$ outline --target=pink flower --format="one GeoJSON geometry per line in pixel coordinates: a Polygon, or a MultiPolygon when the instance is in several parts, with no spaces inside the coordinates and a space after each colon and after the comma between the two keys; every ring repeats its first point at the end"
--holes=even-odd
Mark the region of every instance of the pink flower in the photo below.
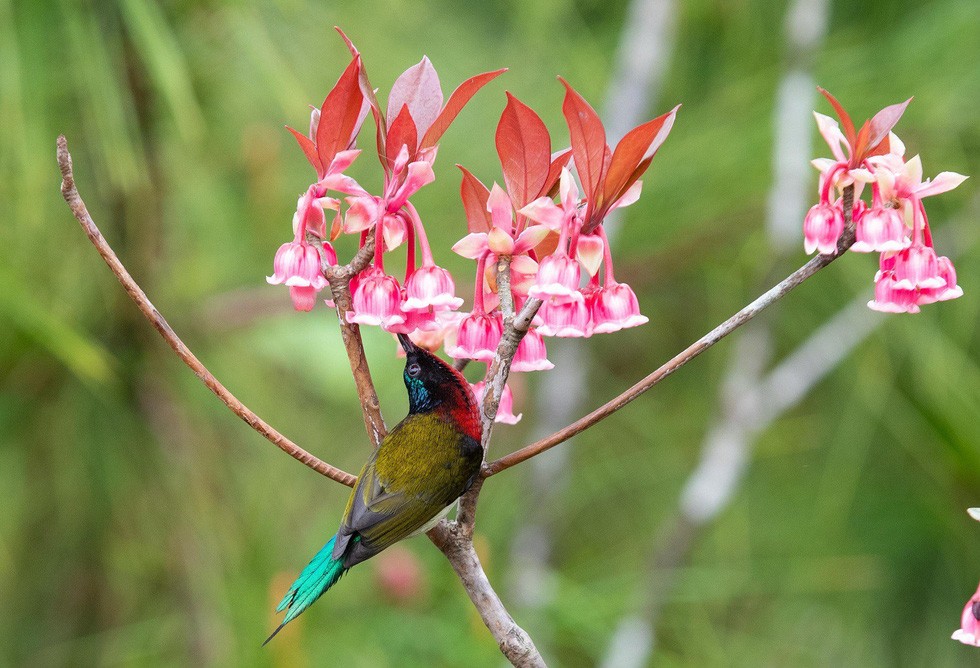
{"type": "Polygon", "coordinates": [[[804,244],[805,252],[810,254],[817,250],[822,254],[831,254],[836,252],[838,240],[844,230],[844,217],[840,210],[829,204],[816,204],[809,210],[804,221],[804,231],[805,239],[804,244]]]}
{"type": "Polygon", "coordinates": [[[947,280],[939,274],[939,267],[934,248],[916,243],[901,251],[895,256],[893,269],[897,287],[908,290],[913,290],[917,288],[937,288],[946,287],[947,280]]]}
{"type": "Polygon", "coordinates": [[[591,335],[589,309],[584,298],[579,292],[575,297],[564,301],[559,301],[554,298],[544,301],[537,313],[534,321],[542,335],[566,338],[577,337],[587,337],[591,335]]]}
{"type": "Polygon", "coordinates": [[[509,196],[495,183],[492,188],[487,203],[487,209],[491,214],[492,227],[489,232],[470,233],[454,245],[452,250],[461,256],[471,259],[477,259],[489,251],[494,255],[505,255],[516,256],[525,255],[545,238],[550,230],[542,225],[529,225],[515,238],[513,232],[514,226],[512,205],[509,196]]]}
{"type": "Polygon", "coordinates": [[[460,322],[455,345],[447,348],[447,354],[456,359],[471,359],[484,362],[490,362],[494,357],[502,335],[503,327],[500,312],[482,313],[474,312],[467,316],[460,322]]]}
{"type": "Polygon", "coordinates": [[[943,286],[935,288],[920,288],[917,303],[921,305],[932,303],[939,301],[945,301],[957,298],[963,295],[963,291],[961,287],[957,285],[957,279],[955,269],[949,257],[941,256],[937,258],[938,274],[946,282],[943,286]]]}
{"type": "Polygon", "coordinates": [[[554,364],[548,360],[545,344],[541,335],[535,328],[530,327],[519,345],[511,365],[511,371],[518,372],[543,371],[554,369],[554,364]]]}
{"type": "Polygon", "coordinates": [[[349,323],[380,326],[386,328],[403,323],[407,319],[400,308],[401,296],[400,286],[395,278],[385,274],[383,270],[375,266],[362,272],[352,296],[353,310],[346,313],[345,317],[349,323]]]}
{"type": "Polygon", "coordinates": [[[592,333],[610,333],[625,328],[638,326],[646,323],[650,320],[640,313],[637,297],[630,287],[623,283],[608,284],[604,287],[600,288],[589,295],[588,302],[591,310],[592,328],[592,333]]]}
{"type": "MultiPolygon", "coordinates": [[[[310,311],[314,304],[317,292],[327,285],[321,269],[321,257],[317,249],[304,241],[295,241],[281,245],[276,254],[274,261],[274,275],[267,278],[267,282],[274,285],[283,284],[289,287],[295,309],[302,311],[310,311]]],[[[336,263],[336,255],[329,243],[324,243],[324,249],[328,257],[336,263]]]]}
{"type": "MultiPolygon", "coordinates": [[[[518,423],[522,419],[522,414],[514,415],[513,410],[513,395],[510,386],[505,383],[501,396],[496,415],[494,421],[501,423],[513,425],[518,423]]],[[[477,405],[482,405],[485,392],[485,385],[484,381],[480,381],[472,385],[473,393],[477,400],[477,405]]]]}
{"type": "Polygon", "coordinates": [[[865,213],[856,220],[856,242],[850,247],[853,252],[882,252],[902,250],[910,245],[911,241],[907,235],[907,230],[902,215],[898,210],[893,208],[875,207],[865,213]]]}
{"type": "Polygon", "coordinates": [[[554,254],[548,256],[539,262],[536,284],[529,289],[528,294],[532,298],[546,299],[550,297],[566,299],[573,299],[578,293],[581,276],[581,270],[578,262],[560,250],[554,254]]]}
{"type": "Polygon", "coordinates": [[[890,313],[918,313],[920,309],[917,305],[917,291],[900,286],[892,270],[880,271],[875,283],[875,298],[868,303],[869,308],[878,311],[890,313]]]}
{"type": "Polygon", "coordinates": [[[969,600],[963,610],[961,618],[961,627],[952,634],[951,638],[965,644],[980,647],[980,585],[975,593],[969,600]]]}
{"type": "Polygon", "coordinates": [[[447,309],[456,310],[462,305],[464,300],[455,296],[455,285],[451,275],[446,269],[433,265],[427,266],[423,265],[411,274],[405,284],[406,299],[401,306],[403,311],[423,310],[431,307],[438,310],[447,309]]]}

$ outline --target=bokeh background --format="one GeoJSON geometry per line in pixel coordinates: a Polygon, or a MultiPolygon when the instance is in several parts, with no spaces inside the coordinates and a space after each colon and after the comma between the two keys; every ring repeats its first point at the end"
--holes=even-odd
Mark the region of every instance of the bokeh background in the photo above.
{"type": "MultiPolygon", "coordinates": [[[[806,110],[830,108],[814,97],[813,81],[833,91],[858,118],[915,95],[898,131],[930,176],[944,170],[980,175],[980,5],[975,0],[807,1],[738,0],[415,2],[348,2],[184,0],[0,0],[0,663],[8,665],[202,665],[499,666],[503,660],[441,555],[422,537],[357,569],[266,649],[258,646],[275,623],[271,610],[293,577],[334,530],[348,493],[275,450],[221,406],[142,320],[60,199],[54,137],[68,135],[80,190],[107,238],[174,327],[231,391],[281,431],[331,463],[356,472],[369,451],[332,312],[294,313],[284,290],[265,285],[275,249],[289,236],[294,201],[314,176],[283,124],[302,128],[348,60],[331,26],[341,24],[360,47],[375,85],[386,91],[398,73],[427,53],[448,90],[474,73],[507,65],[512,70],[478,95],[442,141],[435,182],[416,197],[440,262],[456,272],[461,293],[469,295],[473,265],[448,251],[465,230],[454,163],[463,163],[486,182],[501,179],[492,141],[506,88],[538,110],[560,146],[567,143],[555,74],[562,74],[602,111],[614,134],[683,102],[677,123],[616,234],[619,279],[634,285],[650,325],[551,348],[560,369],[515,380],[522,423],[495,432],[494,454],[514,449],[620,392],[804,261],[798,221],[817,193],[807,158],[826,154],[806,110]]],[[[499,475],[485,486],[477,536],[490,578],[553,665],[976,666],[980,653],[948,639],[980,575],[980,526],[964,510],[980,504],[980,266],[976,179],[927,204],[941,251],[954,256],[966,297],[910,316],[877,317],[864,309],[877,263],[873,256],[847,255],[785,299],[752,330],[723,343],[621,412],[546,458],[499,475]]],[[[391,338],[371,329],[364,336],[389,424],[406,410],[391,338]]],[[[352,173],[377,186],[377,168],[365,154],[352,173]]]]}

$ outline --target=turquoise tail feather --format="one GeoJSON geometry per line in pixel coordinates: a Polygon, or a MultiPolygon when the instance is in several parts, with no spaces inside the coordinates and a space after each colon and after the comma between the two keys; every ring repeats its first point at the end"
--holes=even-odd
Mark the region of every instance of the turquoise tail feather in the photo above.
{"type": "Polygon", "coordinates": [[[336,537],[332,537],[314,557],[291,586],[277,608],[275,612],[287,611],[283,621],[266,640],[263,645],[267,644],[283,627],[303,612],[324,593],[337,582],[346,570],[343,565],[343,557],[336,561],[332,557],[336,537]]]}

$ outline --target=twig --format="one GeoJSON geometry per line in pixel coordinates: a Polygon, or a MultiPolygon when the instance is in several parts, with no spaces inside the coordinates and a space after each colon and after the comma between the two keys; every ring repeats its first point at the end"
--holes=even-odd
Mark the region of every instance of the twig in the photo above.
{"type": "Polygon", "coordinates": [[[854,231],[849,219],[848,205],[853,199],[853,187],[847,187],[844,193],[844,207],[848,214],[848,223],[838,245],[836,254],[816,256],[799,269],[643,379],[624,392],[584,417],[553,434],[493,462],[484,468],[484,476],[489,477],[526,460],[559,444],[590,427],[619,410],[691,360],[746,323],[845,252],[854,243],[854,231]]]}
{"type": "Polygon", "coordinates": [[[444,521],[428,532],[428,537],[444,554],[456,573],[485,625],[495,639],[502,654],[515,666],[531,668],[546,666],[531,637],[514,621],[490,583],[472,544],[472,531],[467,531],[457,522],[444,521]]]}
{"type": "Polygon", "coordinates": [[[57,139],[57,156],[63,179],[61,189],[63,197],[90,240],[130,297],[145,316],[180,358],[223,403],[251,427],[287,454],[324,476],[351,487],[356,480],[354,476],[321,460],[294,443],[272,427],[248,408],[221,384],[180,339],[129,273],[100,232],[76,188],[73,176],[72,161],[64,135],[57,139]]]}
{"type": "Polygon", "coordinates": [[[380,408],[380,403],[373,383],[358,324],[347,322],[346,313],[353,310],[350,283],[352,277],[365,268],[374,254],[375,238],[373,229],[367,236],[364,244],[347,265],[332,265],[324,264],[322,270],[330,284],[340,327],[342,339],[345,346],[361,407],[366,430],[374,447],[378,446],[387,432],[380,408]]]}

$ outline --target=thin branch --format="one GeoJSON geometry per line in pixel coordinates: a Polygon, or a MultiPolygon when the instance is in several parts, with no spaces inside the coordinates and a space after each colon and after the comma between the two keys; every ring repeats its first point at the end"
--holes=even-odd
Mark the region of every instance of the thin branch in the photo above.
{"type": "Polygon", "coordinates": [[[248,408],[220,383],[180,339],[129,273],[100,232],[76,188],[73,176],[72,161],[64,135],[57,139],[57,156],[63,179],[61,189],[63,197],[90,240],[130,297],[145,316],[180,358],[223,403],[251,427],[287,454],[324,476],[351,487],[356,480],[354,476],[321,460],[294,443],[272,427],[248,408]]]}
{"type": "Polygon", "coordinates": [[[352,277],[364,269],[374,254],[375,238],[373,229],[367,236],[364,244],[347,265],[323,265],[322,270],[330,284],[343,342],[346,350],[360,403],[366,431],[374,447],[379,445],[387,432],[380,408],[380,403],[373,383],[358,324],[347,322],[346,314],[353,310],[350,282],[352,277]]]}
{"type": "Polygon", "coordinates": [[[494,590],[487,577],[472,543],[472,533],[468,532],[457,522],[442,522],[426,534],[430,539],[444,554],[456,573],[485,625],[495,639],[502,654],[515,666],[530,668],[546,666],[532,639],[513,619],[494,590]]]}
{"type": "Polygon", "coordinates": [[[849,205],[853,200],[853,186],[844,190],[844,207],[848,214],[848,223],[838,245],[836,253],[829,255],[817,255],[799,269],[643,379],[624,392],[584,417],[553,434],[493,462],[484,468],[484,475],[488,477],[520,463],[565,441],[616,412],[697,356],[749,321],[810,277],[842,255],[854,243],[854,231],[849,219],[849,205]]]}

